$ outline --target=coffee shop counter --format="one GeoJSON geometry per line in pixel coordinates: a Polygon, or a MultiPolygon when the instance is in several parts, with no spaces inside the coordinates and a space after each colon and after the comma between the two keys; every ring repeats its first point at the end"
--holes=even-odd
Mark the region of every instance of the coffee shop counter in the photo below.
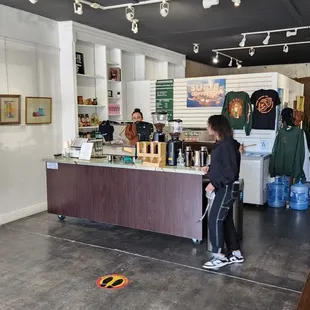
{"type": "Polygon", "coordinates": [[[58,215],[61,219],[66,216],[92,220],[110,224],[194,239],[202,240],[203,234],[203,225],[198,222],[203,212],[203,196],[204,190],[203,175],[199,168],[178,168],[174,167],[156,168],[136,164],[110,163],[101,159],[93,159],[89,161],[83,161],[75,159],[45,159],[46,164],[48,212],[58,215]]]}

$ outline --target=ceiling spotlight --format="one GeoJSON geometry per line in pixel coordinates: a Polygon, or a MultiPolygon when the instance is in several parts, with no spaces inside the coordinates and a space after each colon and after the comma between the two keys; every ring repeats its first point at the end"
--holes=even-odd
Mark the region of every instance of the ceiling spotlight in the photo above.
{"type": "Polygon", "coordinates": [[[202,3],[204,9],[208,9],[212,6],[217,5],[219,4],[219,0],[203,0],[202,3]]]}
{"type": "Polygon", "coordinates": [[[263,42],[264,45],[268,45],[269,44],[270,36],[270,32],[268,32],[266,37],[263,42]]]}
{"type": "Polygon", "coordinates": [[[235,7],[239,7],[241,3],[241,0],[232,0],[232,2],[233,2],[235,7]]]}
{"type": "Polygon", "coordinates": [[[296,36],[297,35],[297,31],[299,30],[295,29],[294,30],[290,30],[286,32],[286,37],[296,36]]]}
{"type": "Polygon", "coordinates": [[[38,1],[39,0],[29,0],[32,4],[36,4],[38,1]]]}
{"type": "Polygon", "coordinates": [[[283,46],[283,51],[284,53],[288,53],[289,51],[289,46],[287,44],[283,46]]]}
{"type": "Polygon", "coordinates": [[[95,2],[91,4],[90,7],[94,9],[98,9],[102,6],[98,3],[95,2]]]}
{"type": "Polygon", "coordinates": [[[254,49],[253,47],[249,49],[249,54],[250,56],[254,56],[255,52],[255,47],[254,49]]]}
{"type": "Polygon", "coordinates": [[[134,18],[134,6],[133,8],[130,4],[125,10],[125,14],[128,21],[132,22],[134,18]]]}
{"type": "Polygon", "coordinates": [[[240,69],[242,67],[241,62],[236,60],[236,64],[238,69],[240,69]]]}
{"type": "Polygon", "coordinates": [[[233,59],[231,58],[229,63],[228,66],[231,67],[232,67],[233,61],[233,59]]]}
{"type": "Polygon", "coordinates": [[[218,55],[219,57],[218,52],[216,52],[216,55],[213,59],[213,63],[216,64],[219,62],[218,55]]]}
{"type": "Polygon", "coordinates": [[[131,29],[134,34],[137,34],[138,32],[138,24],[139,20],[137,19],[133,19],[132,22],[132,27],[131,29]]]}
{"type": "Polygon", "coordinates": [[[80,0],[75,0],[74,5],[74,13],[78,15],[82,15],[83,13],[83,8],[81,2],[80,4],[80,0]]]}
{"type": "Polygon", "coordinates": [[[194,53],[198,54],[199,52],[199,44],[197,43],[193,43],[193,49],[194,53]]]}
{"type": "Polygon", "coordinates": [[[161,4],[160,2],[160,13],[162,17],[166,17],[169,13],[169,2],[168,4],[167,0],[163,0],[161,4]]]}
{"type": "Polygon", "coordinates": [[[240,47],[244,47],[246,42],[246,36],[244,33],[243,38],[239,44],[240,47]]]}

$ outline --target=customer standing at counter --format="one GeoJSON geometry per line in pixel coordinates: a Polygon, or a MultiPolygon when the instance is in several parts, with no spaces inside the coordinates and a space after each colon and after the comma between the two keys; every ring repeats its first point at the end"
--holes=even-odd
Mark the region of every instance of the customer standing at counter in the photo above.
{"type": "Polygon", "coordinates": [[[133,123],[126,126],[125,133],[125,135],[129,141],[130,145],[137,145],[135,144],[139,141],[139,137],[138,135],[136,126],[136,122],[140,122],[143,121],[143,115],[140,109],[136,108],[133,112],[132,115],[132,119],[133,123]]]}
{"type": "Polygon", "coordinates": [[[239,179],[240,165],[241,156],[239,150],[240,145],[237,141],[233,139],[233,131],[227,119],[222,115],[214,115],[209,118],[208,123],[208,130],[209,134],[215,136],[217,141],[212,152],[211,166],[202,168],[205,173],[209,172],[210,182],[205,191],[210,193],[215,192],[215,197],[209,213],[208,223],[209,231],[209,236],[212,246],[213,258],[204,264],[202,268],[209,269],[216,269],[232,263],[242,263],[244,259],[240,251],[240,246],[237,237],[236,231],[233,220],[233,205],[235,200],[232,195],[233,183],[239,179]],[[226,244],[226,255],[223,254],[224,248],[224,241],[226,244]]]}

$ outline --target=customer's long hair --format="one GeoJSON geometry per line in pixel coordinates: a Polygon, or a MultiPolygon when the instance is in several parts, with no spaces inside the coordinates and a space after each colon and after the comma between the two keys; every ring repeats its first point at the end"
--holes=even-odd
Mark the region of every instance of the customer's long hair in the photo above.
{"type": "Polygon", "coordinates": [[[210,126],[213,131],[218,135],[219,139],[223,140],[224,139],[227,137],[232,137],[233,135],[233,130],[229,122],[225,116],[221,115],[212,115],[208,120],[208,126],[210,126]]]}

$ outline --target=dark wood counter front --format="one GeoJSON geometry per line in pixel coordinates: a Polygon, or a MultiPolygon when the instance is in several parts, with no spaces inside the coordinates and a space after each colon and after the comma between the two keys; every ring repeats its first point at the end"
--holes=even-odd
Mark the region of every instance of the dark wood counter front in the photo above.
{"type": "Polygon", "coordinates": [[[48,212],[53,214],[69,216],[97,221],[138,229],[202,240],[202,224],[197,222],[202,214],[202,176],[198,174],[151,171],[139,169],[132,169],[94,166],[90,165],[78,165],[59,163],[56,169],[47,169],[47,186],[48,212]]]}

